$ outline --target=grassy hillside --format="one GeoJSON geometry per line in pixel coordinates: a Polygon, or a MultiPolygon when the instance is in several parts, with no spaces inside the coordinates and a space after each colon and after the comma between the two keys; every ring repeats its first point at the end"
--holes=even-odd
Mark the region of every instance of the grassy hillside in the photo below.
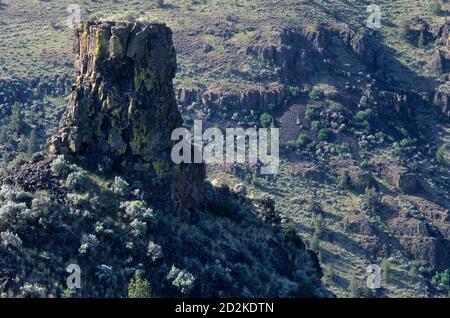
{"type": "MultiPolygon", "coordinates": [[[[174,32],[180,63],[179,82],[187,84],[196,84],[209,86],[211,82],[223,79],[231,81],[240,81],[239,77],[232,74],[238,71],[246,72],[251,71],[256,72],[261,67],[246,56],[245,52],[249,43],[270,43],[275,41],[280,29],[285,26],[294,27],[312,24],[331,24],[343,21],[356,29],[364,26],[368,15],[366,11],[367,1],[353,1],[351,6],[345,1],[306,1],[296,0],[274,1],[257,0],[253,1],[226,0],[222,1],[208,0],[201,1],[167,0],[163,1],[164,5],[157,5],[158,1],[86,1],[80,3],[82,20],[92,17],[162,21],[168,24],[174,32]],[[204,47],[211,44],[213,51],[204,54],[204,47]]],[[[25,77],[34,77],[46,74],[70,73],[73,60],[71,49],[71,40],[72,32],[67,26],[68,13],[67,8],[72,2],[68,0],[56,1],[13,1],[3,0],[1,9],[2,17],[2,31],[0,38],[2,45],[0,50],[2,77],[16,76],[25,77]]],[[[381,6],[382,20],[382,32],[386,37],[386,44],[393,49],[401,62],[415,72],[419,72],[432,47],[419,50],[400,39],[399,28],[401,23],[417,15],[431,22],[435,22],[444,19],[433,14],[433,1],[386,1],[376,2],[381,6]]]]}

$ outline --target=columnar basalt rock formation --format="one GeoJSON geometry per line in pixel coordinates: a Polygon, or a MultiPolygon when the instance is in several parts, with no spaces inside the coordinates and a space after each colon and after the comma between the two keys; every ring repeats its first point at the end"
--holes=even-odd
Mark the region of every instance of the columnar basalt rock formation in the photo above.
{"type": "Polygon", "coordinates": [[[177,208],[191,208],[201,201],[201,188],[204,178],[204,167],[200,165],[174,165],[170,156],[172,146],[171,133],[174,129],[182,125],[182,119],[177,109],[172,81],[176,71],[176,55],[172,40],[172,31],[163,24],[122,23],[116,22],[85,22],[75,31],[74,46],[76,57],[77,81],[60,124],[59,135],[52,138],[49,143],[49,153],[88,158],[90,163],[112,161],[113,168],[122,171],[134,179],[158,184],[164,197],[171,202],[178,202],[177,208]]]}

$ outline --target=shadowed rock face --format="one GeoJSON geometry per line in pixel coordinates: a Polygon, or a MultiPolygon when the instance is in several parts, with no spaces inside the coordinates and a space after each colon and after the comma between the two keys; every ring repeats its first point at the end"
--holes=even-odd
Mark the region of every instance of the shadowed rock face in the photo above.
{"type": "Polygon", "coordinates": [[[171,132],[182,124],[181,116],[177,110],[172,81],[176,71],[176,55],[172,40],[172,31],[163,24],[122,23],[114,22],[86,22],[75,31],[74,48],[76,59],[77,81],[60,124],[59,135],[52,138],[49,143],[49,153],[88,158],[89,162],[96,163],[106,159],[112,161],[114,169],[124,171],[135,179],[149,181],[154,185],[163,182],[162,190],[166,199],[171,202],[181,201],[176,208],[190,208],[200,202],[201,185],[204,178],[204,167],[200,165],[182,166],[173,164],[170,155],[172,145],[171,132]]]}

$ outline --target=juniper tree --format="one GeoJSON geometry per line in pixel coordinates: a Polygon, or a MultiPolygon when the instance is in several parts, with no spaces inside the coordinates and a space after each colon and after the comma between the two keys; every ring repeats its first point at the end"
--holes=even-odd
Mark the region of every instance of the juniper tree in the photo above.
{"type": "Polygon", "coordinates": [[[149,282],[141,277],[141,273],[138,269],[135,273],[135,275],[134,279],[132,278],[129,284],[128,291],[128,298],[151,298],[151,293],[150,286],[149,282]]]}
{"type": "Polygon", "coordinates": [[[360,297],[360,292],[358,284],[356,278],[356,276],[352,276],[350,279],[349,287],[348,287],[351,297],[356,298],[360,297]]]}
{"type": "Polygon", "coordinates": [[[391,266],[388,260],[387,259],[383,259],[381,263],[381,271],[382,277],[385,282],[389,282],[391,278],[391,266]]]}
{"type": "Polygon", "coordinates": [[[21,107],[19,103],[14,103],[11,113],[10,126],[12,130],[18,134],[20,134],[23,129],[24,125],[24,118],[23,113],[21,109],[21,107]]]}
{"type": "Polygon", "coordinates": [[[34,128],[31,132],[30,137],[28,143],[28,147],[27,152],[28,156],[30,156],[34,154],[39,148],[36,131],[34,128]]]}

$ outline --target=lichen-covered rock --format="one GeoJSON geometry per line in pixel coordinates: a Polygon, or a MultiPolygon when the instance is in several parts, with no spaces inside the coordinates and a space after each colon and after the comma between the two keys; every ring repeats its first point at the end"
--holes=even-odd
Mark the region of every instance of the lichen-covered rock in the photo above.
{"type": "Polygon", "coordinates": [[[176,55],[172,40],[172,31],[163,24],[153,24],[106,22],[85,22],[75,31],[74,48],[76,55],[77,81],[60,124],[59,134],[50,139],[48,151],[52,154],[63,154],[76,157],[84,156],[94,163],[100,158],[107,156],[112,159],[114,168],[126,171],[129,176],[159,184],[162,182],[161,193],[169,202],[180,202],[176,208],[190,208],[201,201],[201,187],[204,177],[204,167],[200,165],[176,165],[171,161],[170,152],[172,147],[171,132],[182,124],[181,116],[178,111],[172,82],[176,71],[176,55]]]}

